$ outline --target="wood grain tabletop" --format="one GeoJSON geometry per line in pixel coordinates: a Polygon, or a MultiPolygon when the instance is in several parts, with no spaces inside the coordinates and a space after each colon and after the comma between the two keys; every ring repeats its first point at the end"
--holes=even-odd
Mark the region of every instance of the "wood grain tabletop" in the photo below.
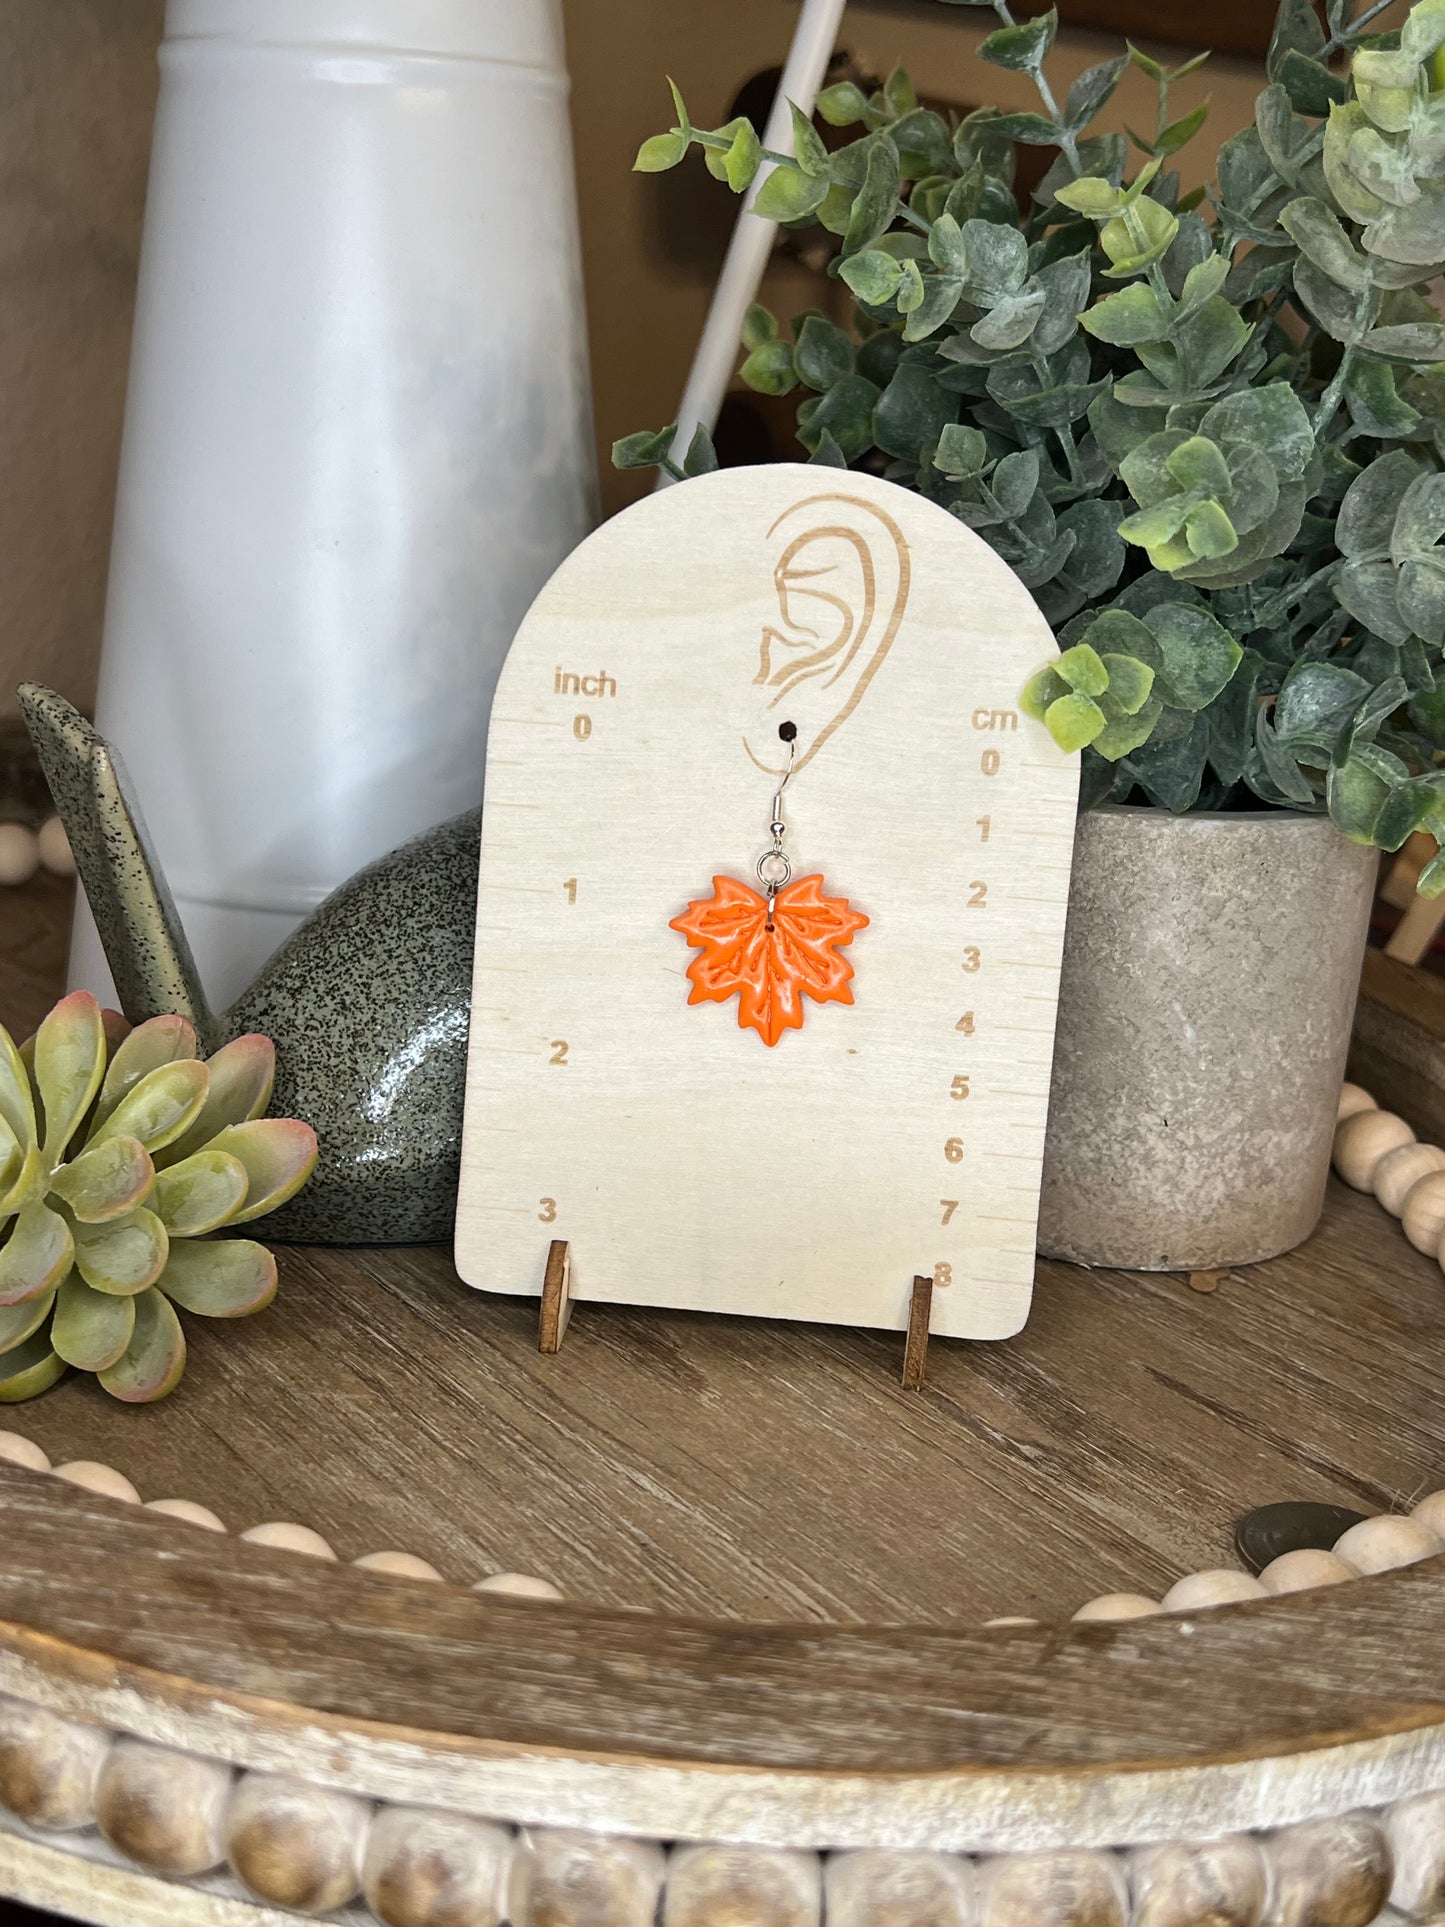
{"type": "MultiPolygon", "coordinates": [[[[0,1417],[60,1459],[101,1458],[123,1469],[148,1497],[198,1498],[236,1530],[265,1519],[296,1519],[325,1533],[344,1559],[386,1547],[415,1551],[462,1582],[502,1568],[544,1575],[580,1604],[761,1620],[947,1624],[1011,1613],[1064,1618],[1090,1595],[1115,1588],[1159,1593],[1189,1569],[1230,1562],[1234,1519],[1255,1504],[1300,1497],[1383,1511],[1445,1484],[1439,1361],[1445,1353],[1445,1279],[1374,1202],[1333,1184],[1322,1227],[1302,1249],[1196,1294],[1182,1276],[1085,1270],[1041,1261],[1032,1319],[1021,1337],[1001,1345],[934,1342],[923,1392],[900,1389],[902,1338],[843,1329],[581,1305],[558,1357],[538,1355],[535,1305],[464,1288],[444,1248],[283,1249],[276,1304],[240,1324],[189,1320],[190,1366],[179,1391],[157,1407],[124,1408],[81,1375],[0,1417]]],[[[0,1015],[21,1038],[58,993],[67,893],[48,882],[0,895],[0,1015]]]]}

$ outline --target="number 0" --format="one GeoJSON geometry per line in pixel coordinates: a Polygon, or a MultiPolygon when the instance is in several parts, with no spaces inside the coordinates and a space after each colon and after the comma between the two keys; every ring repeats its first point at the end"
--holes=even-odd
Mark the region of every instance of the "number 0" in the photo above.
{"type": "Polygon", "coordinates": [[[579,741],[586,741],[592,733],[592,718],[586,714],[578,714],[574,719],[573,725],[574,735],[579,741]]]}
{"type": "Polygon", "coordinates": [[[992,747],[983,751],[981,758],[981,770],[984,776],[991,777],[998,773],[1001,763],[1000,752],[992,747]]]}

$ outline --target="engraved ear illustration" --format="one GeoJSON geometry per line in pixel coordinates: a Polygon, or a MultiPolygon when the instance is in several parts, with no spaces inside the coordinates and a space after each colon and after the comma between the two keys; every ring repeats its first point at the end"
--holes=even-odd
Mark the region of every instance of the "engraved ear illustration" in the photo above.
{"type": "Polygon", "coordinates": [[[907,604],[910,582],[909,547],[890,515],[860,497],[831,492],[805,498],[782,513],[769,532],[775,551],[776,618],[764,625],[754,689],[756,707],[743,739],[752,762],[768,774],[781,775],[788,767],[786,748],[777,737],[780,722],[793,721],[798,730],[794,770],[801,770],[856,709],[894,642],[907,604]]]}

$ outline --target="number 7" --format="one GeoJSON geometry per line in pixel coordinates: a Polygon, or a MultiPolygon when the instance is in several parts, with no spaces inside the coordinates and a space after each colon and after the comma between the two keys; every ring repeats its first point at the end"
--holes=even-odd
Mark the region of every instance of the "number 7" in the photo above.
{"type": "Polygon", "coordinates": [[[943,1216],[941,1221],[943,1225],[947,1225],[958,1207],[958,1200],[941,1200],[943,1216]]]}

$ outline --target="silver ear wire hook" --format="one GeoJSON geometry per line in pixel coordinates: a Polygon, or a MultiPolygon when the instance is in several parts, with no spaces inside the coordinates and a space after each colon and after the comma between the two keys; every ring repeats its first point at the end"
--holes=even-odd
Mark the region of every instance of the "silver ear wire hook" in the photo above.
{"type": "Polygon", "coordinates": [[[792,874],[791,864],[781,845],[787,827],[782,817],[783,794],[792,775],[796,750],[796,725],[786,721],[779,729],[779,737],[788,744],[789,757],[787,770],[772,801],[772,820],[769,826],[773,846],[760,857],[756,866],[756,875],[767,890],[769,918],[778,892],[790,882],[792,874]]]}

